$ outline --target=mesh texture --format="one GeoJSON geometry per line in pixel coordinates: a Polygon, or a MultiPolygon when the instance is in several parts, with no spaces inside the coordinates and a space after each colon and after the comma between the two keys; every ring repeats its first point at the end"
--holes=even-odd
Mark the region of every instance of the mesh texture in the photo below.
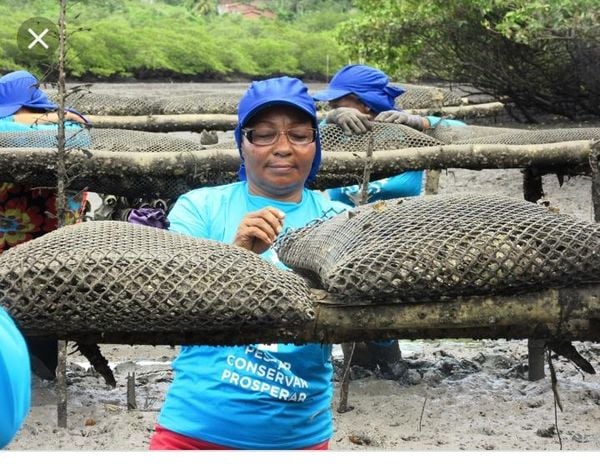
{"type": "MultiPolygon", "coordinates": [[[[193,140],[162,133],[147,132],[119,129],[98,129],[93,128],[74,131],[68,129],[65,134],[67,148],[79,148],[120,152],[180,152],[201,150],[206,148],[193,140]]],[[[57,148],[57,130],[36,130],[29,132],[0,132],[0,147],[57,148]]]]}
{"type": "Polygon", "coordinates": [[[406,90],[403,94],[398,97],[395,102],[396,106],[402,109],[420,109],[441,106],[456,106],[464,103],[465,100],[458,94],[450,90],[443,88],[415,85],[399,84],[397,85],[406,90]]]}
{"type": "MultiPolygon", "coordinates": [[[[241,94],[237,93],[212,93],[167,97],[128,97],[90,92],[86,90],[70,94],[65,101],[66,106],[71,107],[85,114],[96,115],[128,115],[133,116],[161,114],[236,114],[241,94]]],[[[56,92],[48,92],[50,99],[56,102],[58,98],[56,92]]]]}
{"type": "Polygon", "coordinates": [[[340,127],[334,124],[327,124],[320,129],[322,149],[324,151],[365,152],[372,134],[374,151],[383,150],[401,149],[411,147],[423,147],[441,145],[441,142],[423,133],[406,126],[398,124],[384,123],[374,123],[373,127],[371,132],[364,134],[348,136],[344,134],[340,127]]]}
{"type": "Polygon", "coordinates": [[[286,324],[293,328],[313,319],[313,311],[308,289],[304,281],[293,273],[281,270],[249,251],[213,241],[189,237],[163,230],[122,222],[84,222],[65,227],[7,251],[0,258],[0,301],[24,330],[42,330],[47,332],[110,331],[129,332],[140,339],[146,332],[206,331],[207,337],[212,331],[228,328],[241,329],[286,324]]]}
{"type": "Polygon", "coordinates": [[[374,303],[419,302],[442,300],[465,295],[517,293],[551,287],[560,287],[600,281],[600,226],[555,213],[539,205],[500,196],[461,195],[448,197],[430,196],[382,201],[362,206],[352,211],[285,234],[278,240],[276,249],[282,262],[312,280],[344,302],[370,302],[374,303]]]}
{"type": "MultiPolygon", "coordinates": [[[[135,97],[114,95],[85,90],[71,92],[65,99],[66,106],[71,107],[85,114],[96,115],[129,115],[134,116],[160,114],[236,114],[238,104],[243,92],[227,91],[201,93],[164,97],[156,96],[135,97]]],[[[456,106],[464,103],[464,99],[458,94],[448,89],[426,86],[399,84],[407,91],[396,99],[396,105],[402,109],[426,108],[444,106],[456,106]]],[[[56,91],[48,91],[47,94],[52,101],[58,102],[58,95],[56,91]]],[[[326,106],[323,102],[318,106],[326,106]]]]}
{"type": "Polygon", "coordinates": [[[516,145],[539,144],[584,140],[591,140],[600,139],[600,128],[560,128],[558,129],[549,129],[519,132],[514,131],[479,137],[468,138],[453,142],[456,144],[495,144],[516,145]]]}

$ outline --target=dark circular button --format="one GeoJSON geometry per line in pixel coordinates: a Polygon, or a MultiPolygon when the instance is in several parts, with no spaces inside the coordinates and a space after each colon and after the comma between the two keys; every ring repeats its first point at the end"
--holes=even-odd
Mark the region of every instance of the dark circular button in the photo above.
{"type": "Polygon", "coordinates": [[[41,17],[33,17],[22,23],[17,34],[17,44],[21,52],[29,58],[36,59],[46,59],[51,57],[58,47],[59,43],[59,33],[58,26],[49,19],[41,17]]]}

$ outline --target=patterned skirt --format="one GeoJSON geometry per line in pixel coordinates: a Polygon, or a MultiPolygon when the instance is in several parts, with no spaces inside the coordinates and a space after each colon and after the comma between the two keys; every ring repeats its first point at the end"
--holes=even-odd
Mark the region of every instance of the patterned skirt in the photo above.
{"type": "MultiPolygon", "coordinates": [[[[56,207],[56,190],[49,188],[34,188],[25,185],[13,183],[0,183],[0,255],[3,251],[19,244],[43,235],[57,228],[56,207]]],[[[69,192],[65,217],[65,224],[75,223],[82,219],[85,211],[87,196],[85,192],[75,193],[69,192]]]]}

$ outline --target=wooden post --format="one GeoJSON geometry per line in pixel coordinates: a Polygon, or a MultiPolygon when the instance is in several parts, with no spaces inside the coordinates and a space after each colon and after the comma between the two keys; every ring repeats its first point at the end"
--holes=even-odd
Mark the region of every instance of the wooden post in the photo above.
{"type": "Polygon", "coordinates": [[[57,410],[57,423],[58,427],[67,428],[67,390],[66,375],[67,341],[62,340],[58,342],[58,357],[56,373],[57,410]]]}
{"type": "MultiPolygon", "coordinates": [[[[66,85],[65,65],[66,49],[66,6],[67,0],[60,0],[59,27],[58,102],[58,110],[57,161],[57,183],[56,208],[57,224],[60,229],[65,223],[66,196],[65,189],[67,179],[65,137],[65,107],[66,85]]],[[[67,341],[59,341],[56,375],[57,379],[56,385],[57,391],[57,423],[59,427],[67,428],[67,382],[66,378],[67,356],[67,341]]]]}
{"type": "MultiPolygon", "coordinates": [[[[424,191],[426,195],[438,195],[441,170],[437,169],[430,169],[425,171],[425,186],[424,191]]],[[[437,87],[432,94],[432,107],[430,111],[433,114],[439,115],[442,113],[444,97],[443,91],[437,87]]]]}
{"type": "Polygon", "coordinates": [[[127,394],[126,398],[127,404],[127,410],[133,410],[137,409],[136,397],[135,384],[135,372],[131,372],[133,373],[127,375],[127,394]]]}
{"type": "Polygon", "coordinates": [[[539,380],[545,377],[545,372],[544,368],[545,364],[545,358],[546,340],[540,339],[530,339],[528,341],[528,379],[531,381],[539,380]]]}
{"type": "MultiPolygon", "coordinates": [[[[538,339],[528,339],[528,379],[531,381],[536,381],[545,377],[544,364],[545,366],[545,341],[538,339]]],[[[543,186],[542,177],[539,171],[535,168],[528,167],[523,170],[523,191],[525,200],[535,203],[543,197],[543,186]]]]}
{"type": "Polygon", "coordinates": [[[426,170],[425,187],[425,195],[433,195],[438,194],[439,186],[440,174],[440,170],[426,170]]]}
{"type": "Polygon", "coordinates": [[[594,215],[594,222],[600,222],[600,175],[599,173],[600,141],[594,144],[589,158],[590,162],[591,176],[591,183],[592,200],[594,215]]]}

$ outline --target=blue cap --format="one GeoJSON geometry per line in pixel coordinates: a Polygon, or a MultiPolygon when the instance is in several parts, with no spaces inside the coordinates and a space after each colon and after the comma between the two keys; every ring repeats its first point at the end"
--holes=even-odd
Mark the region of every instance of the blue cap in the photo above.
{"type": "MultiPolygon", "coordinates": [[[[239,172],[239,180],[246,181],[246,175],[241,148],[242,137],[241,130],[247,125],[248,121],[260,111],[268,107],[278,105],[287,105],[298,109],[308,114],[314,127],[318,128],[316,108],[313,98],[309,94],[306,86],[300,79],[285,76],[253,82],[240,100],[238,107],[238,124],[234,132],[236,142],[242,161],[239,172]]],[[[319,134],[317,132],[316,141],[316,151],[306,183],[314,181],[321,162],[321,147],[319,134]]]]}
{"type": "Polygon", "coordinates": [[[395,99],[406,91],[394,85],[389,85],[390,78],[381,71],[375,68],[364,65],[355,64],[345,66],[334,75],[326,89],[314,94],[313,98],[318,101],[332,101],[353,93],[356,96],[375,113],[378,113],[395,109],[395,99]]]}
{"type": "Polygon", "coordinates": [[[4,310],[0,307],[0,448],[6,446],[12,439],[21,426],[30,408],[31,394],[31,377],[29,356],[24,339],[13,321],[4,310]]]}
{"type": "Polygon", "coordinates": [[[47,111],[57,109],[57,105],[50,100],[46,94],[38,88],[38,81],[31,73],[24,71],[12,72],[0,77],[0,118],[12,115],[23,106],[47,111]]]}

